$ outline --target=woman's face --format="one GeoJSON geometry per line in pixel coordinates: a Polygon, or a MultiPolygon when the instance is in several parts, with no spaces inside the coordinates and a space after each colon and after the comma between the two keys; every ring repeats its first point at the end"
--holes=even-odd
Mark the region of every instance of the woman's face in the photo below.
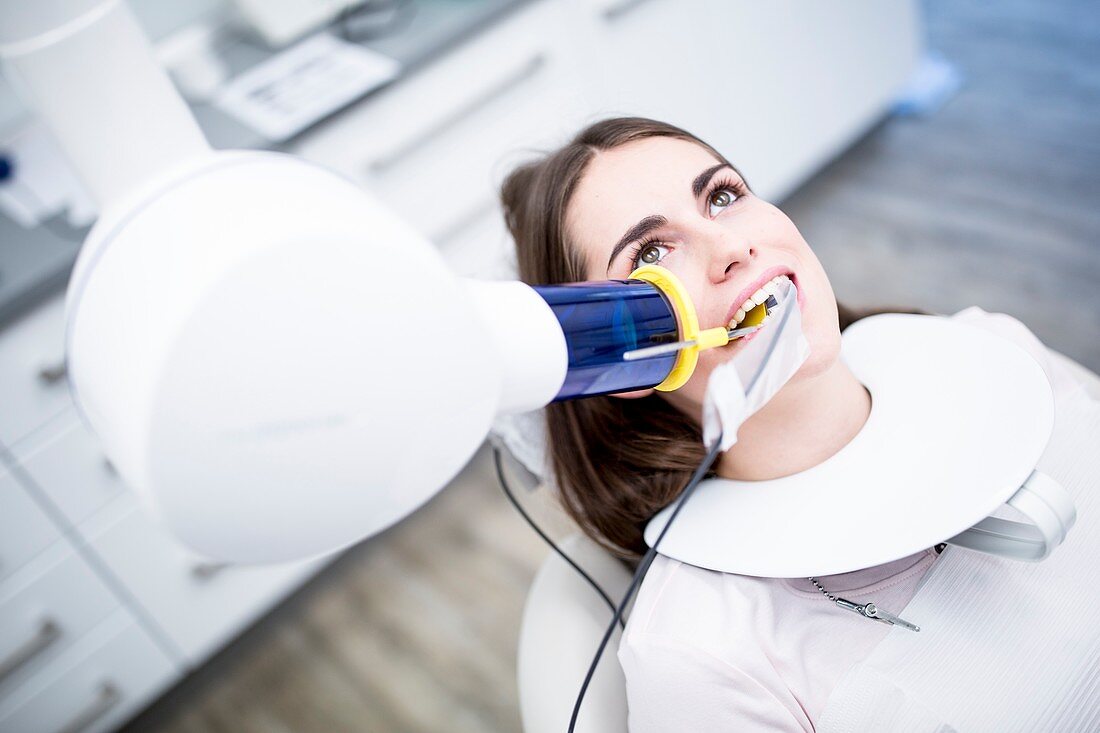
{"type": "MultiPolygon", "coordinates": [[[[839,355],[840,337],[835,296],[822,266],[791,220],[777,208],[748,192],[738,174],[696,143],[674,138],[651,137],[598,153],[590,162],[570,202],[565,221],[570,240],[584,256],[587,280],[624,279],[641,264],[657,263],[677,274],[693,299],[702,329],[727,325],[746,296],[779,273],[788,274],[798,289],[803,329],[812,353],[794,379],[803,379],[820,373],[833,364],[839,355]]],[[[697,369],[687,384],[668,398],[682,409],[694,413],[701,404],[711,370],[734,355],[743,344],[736,341],[724,347],[702,352],[697,369]]]]}

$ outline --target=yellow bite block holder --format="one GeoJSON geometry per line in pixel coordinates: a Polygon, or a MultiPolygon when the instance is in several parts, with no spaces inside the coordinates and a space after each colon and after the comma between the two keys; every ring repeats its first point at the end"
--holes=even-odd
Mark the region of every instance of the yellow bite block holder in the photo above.
{"type": "Polygon", "coordinates": [[[700,330],[697,314],[690,296],[681,281],[670,271],[657,265],[644,265],[630,274],[629,278],[645,281],[657,287],[671,304],[677,318],[681,340],[695,342],[679,351],[675,365],[664,381],[654,388],[660,391],[673,391],[683,386],[693,374],[701,351],[726,345],[730,340],[727,329],[723,327],[700,330]]]}

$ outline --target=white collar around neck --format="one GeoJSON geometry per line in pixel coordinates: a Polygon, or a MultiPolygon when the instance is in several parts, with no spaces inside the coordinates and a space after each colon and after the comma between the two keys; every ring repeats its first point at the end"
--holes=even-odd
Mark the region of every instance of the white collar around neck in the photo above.
{"type": "MultiPolygon", "coordinates": [[[[759,481],[712,479],[703,482],[684,506],[658,550],[664,555],[706,569],[754,576],[784,578],[832,575],[888,563],[952,538],[987,517],[1017,492],[1033,471],[1050,438],[1054,421],[1054,399],[1048,380],[1036,360],[1015,343],[977,327],[938,316],[883,314],[862,319],[844,330],[840,357],[872,395],[871,413],[859,433],[838,452],[817,466],[783,478],[759,481]]],[[[671,506],[649,521],[644,537],[651,545],[667,521],[671,506]]]]}

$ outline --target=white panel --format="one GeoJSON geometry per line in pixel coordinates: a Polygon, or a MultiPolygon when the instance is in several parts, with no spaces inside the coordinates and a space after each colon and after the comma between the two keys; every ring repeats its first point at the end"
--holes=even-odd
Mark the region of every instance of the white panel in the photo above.
{"type": "Polygon", "coordinates": [[[152,639],[125,611],[118,610],[51,664],[0,701],[0,731],[7,733],[56,733],[63,730],[84,733],[98,733],[115,729],[144,707],[177,676],[176,666],[157,646],[152,639]]]}
{"type": "Polygon", "coordinates": [[[469,217],[458,221],[449,229],[442,232],[435,240],[444,258],[454,271],[460,275],[488,279],[515,279],[517,275],[515,247],[505,226],[500,205],[494,200],[488,200],[472,211],[469,217]]]}
{"type": "Polygon", "coordinates": [[[63,298],[59,295],[17,321],[0,330],[0,443],[12,447],[18,439],[23,437],[71,404],[67,384],[62,371],[64,356],[64,313],[63,298]]]}
{"type": "Polygon", "coordinates": [[[0,580],[6,578],[60,537],[60,530],[43,511],[11,472],[9,467],[0,460],[0,580]]]}
{"type": "Polygon", "coordinates": [[[421,231],[434,238],[458,226],[488,201],[495,201],[498,182],[508,167],[502,160],[520,150],[558,143],[579,126],[586,106],[573,72],[579,60],[571,56],[563,7],[557,3],[543,2],[531,5],[429,67],[370,98],[306,138],[294,152],[343,171],[373,191],[421,231]]]}
{"type": "Polygon", "coordinates": [[[109,615],[120,603],[94,572],[66,541],[60,541],[0,585],[0,665],[9,671],[0,681],[0,696],[44,666],[109,615]]]}
{"type": "Polygon", "coordinates": [[[741,169],[756,192],[767,199],[781,199],[852,142],[885,113],[915,65],[920,43],[915,4],[910,0],[842,0],[830,3],[805,3],[798,0],[775,0],[771,2],[700,0],[583,0],[599,30],[596,44],[603,56],[597,67],[603,90],[598,109],[601,115],[638,114],[680,125],[709,142],[741,169]]]}
{"type": "Polygon", "coordinates": [[[216,650],[317,570],[325,560],[288,565],[244,566],[221,565],[197,558],[179,545],[130,500],[124,497],[89,521],[82,529],[93,548],[190,662],[197,663],[216,650]],[[110,517],[116,506],[122,511],[120,516],[110,517]]]}
{"type": "Polygon", "coordinates": [[[64,514],[70,523],[77,525],[112,500],[127,490],[103,453],[96,438],[81,421],[75,410],[71,409],[56,418],[45,427],[22,441],[14,453],[16,459],[34,482],[64,514]]]}

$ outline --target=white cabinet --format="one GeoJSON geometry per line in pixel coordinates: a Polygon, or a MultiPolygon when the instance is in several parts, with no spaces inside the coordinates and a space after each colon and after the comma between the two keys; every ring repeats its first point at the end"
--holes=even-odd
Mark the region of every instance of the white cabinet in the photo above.
{"type": "Polygon", "coordinates": [[[589,35],[596,60],[592,67],[592,81],[595,85],[595,111],[597,117],[626,115],[648,117],[674,124],[696,134],[702,134],[701,127],[711,120],[712,96],[727,94],[726,84],[714,84],[698,73],[706,68],[719,77],[729,75],[734,67],[728,49],[714,43],[712,37],[726,17],[737,12],[741,3],[730,0],[718,3],[711,0],[578,0],[582,26],[589,35]]]}
{"type": "Polygon", "coordinates": [[[883,116],[915,65],[919,50],[917,9],[914,0],[840,0],[828,3],[808,3],[797,0],[576,0],[588,10],[587,22],[599,55],[599,112],[641,114],[677,124],[709,142],[743,172],[758,195],[773,200],[784,197],[883,116]]]}
{"type": "Polygon", "coordinates": [[[142,708],[179,674],[178,668],[158,647],[150,635],[125,610],[118,610],[34,677],[0,700],[0,733],[56,733],[60,731],[91,733],[112,730],[142,708]]]}
{"type": "Polygon", "coordinates": [[[502,217],[500,206],[494,201],[477,210],[468,218],[457,223],[435,240],[449,266],[459,275],[488,279],[514,279],[517,272],[515,249],[502,217]]]}
{"type": "Polygon", "coordinates": [[[34,429],[71,405],[64,367],[64,316],[63,299],[57,298],[39,307],[24,317],[0,331],[0,445],[11,446],[34,429]]]}
{"type": "Polygon", "coordinates": [[[67,540],[61,540],[0,585],[0,693],[30,678],[119,607],[119,601],[90,566],[81,558],[67,540]]]}
{"type": "Polygon", "coordinates": [[[568,4],[544,1],[524,7],[508,20],[429,67],[370,98],[318,130],[296,146],[294,152],[345,173],[378,196],[437,243],[446,242],[488,210],[497,211],[497,189],[508,159],[514,160],[518,150],[558,143],[563,135],[579,126],[588,106],[587,90],[575,74],[579,60],[569,29],[568,4]]]}
{"type": "Polygon", "coordinates": [[[14,468],[0,460],[0,581],[5,579],[45,549],[60,537],[60,530],[19,482],[13,472],[14,468]]]}
{"type": "Polygon", "coordinates": [[[257,609],[266,609],[319,569],[324,561],[262,566],[226,565],[196,557],[175,541],[132,501],[120,500],[85,525],[82,531],[94,550],[118,580],[155,621],[158,628],[190,664],[199,663],[256,619],[257,609]]]}
{"type": "Polygon", "coordinates": [[[11,454],[35,484],[64,515],[70,524],[78,525],[114,499],[128,491],[101,450],[97,440],[84,424],[74,408],[70,408],[53,419],[47,425],[19,443],[11,454]]]}

